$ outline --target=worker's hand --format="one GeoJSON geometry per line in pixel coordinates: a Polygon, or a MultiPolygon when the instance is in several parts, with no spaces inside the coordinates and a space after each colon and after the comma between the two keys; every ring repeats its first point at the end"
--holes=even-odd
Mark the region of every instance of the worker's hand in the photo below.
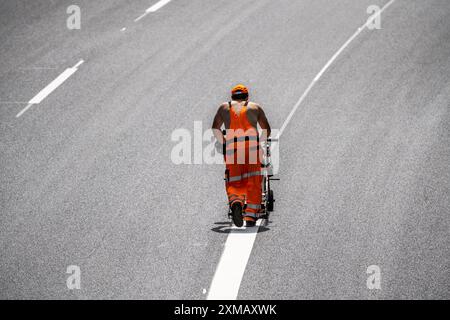
{"type": "Polygon", "coordinates": [[[223,155],[223,144],[219,143],[220,142],[216,140],[215,144],[215,148],[218,153],[223,155]]]}

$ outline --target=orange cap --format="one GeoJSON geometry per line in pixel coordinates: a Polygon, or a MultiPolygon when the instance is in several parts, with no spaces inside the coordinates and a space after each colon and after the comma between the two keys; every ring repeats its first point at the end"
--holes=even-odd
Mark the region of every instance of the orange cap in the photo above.
{"type": "Polygon", "coordinates": [[[231,93],[232,95],[239,94],[248,94],[248,90],[246,86],[242,84],[238,84],[232,88],[231,93]]]}

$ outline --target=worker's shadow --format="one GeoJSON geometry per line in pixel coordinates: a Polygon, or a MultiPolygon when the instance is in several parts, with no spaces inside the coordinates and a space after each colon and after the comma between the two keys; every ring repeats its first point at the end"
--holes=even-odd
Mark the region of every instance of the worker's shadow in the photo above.
{"type": "Polygon", "coordinates": [[[219,233],[228,234],[232,232],[235,233],[242,233],[244,234],[259,233],[271,230],[267,227],[262,225],[258,227],[240,228],[236,228],[231,225],[230,222],[226,221],[228,222],[217,222],[213,224],[219,225],[218,226],[211,229],[213,231],[219,233]]]}

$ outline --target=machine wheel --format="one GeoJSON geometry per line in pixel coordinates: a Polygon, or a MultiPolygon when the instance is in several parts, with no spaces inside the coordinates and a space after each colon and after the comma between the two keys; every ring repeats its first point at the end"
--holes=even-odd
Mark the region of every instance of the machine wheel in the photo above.
{"type": "Polygon", "coordinates": [[[267,209],[270,213],[271,212],[274,210],[274,201],[275,201],[274,199],[273,190],[270,190],[269,192],[267,204],[267,209]]]}

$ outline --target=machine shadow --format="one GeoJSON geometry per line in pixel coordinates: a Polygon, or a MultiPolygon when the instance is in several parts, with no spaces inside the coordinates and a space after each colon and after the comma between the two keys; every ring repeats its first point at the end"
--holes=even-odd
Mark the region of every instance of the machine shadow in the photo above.
{"type": "Polygon", "coordinates": [[[217,227],[211,228],[211,231],[213,231],[217,233],[228,234],[232,232],[235,233],[244,233],[242,234],[249,233],[260,233],[265,232],[270,230],[271,229],[265,226],[259,226],[259,228],[255,227],[247,228],[233,228],[233,230],[229,221],[225,221],[227,222],[215,222],[214,224],[218,225],[217,227]]]}

